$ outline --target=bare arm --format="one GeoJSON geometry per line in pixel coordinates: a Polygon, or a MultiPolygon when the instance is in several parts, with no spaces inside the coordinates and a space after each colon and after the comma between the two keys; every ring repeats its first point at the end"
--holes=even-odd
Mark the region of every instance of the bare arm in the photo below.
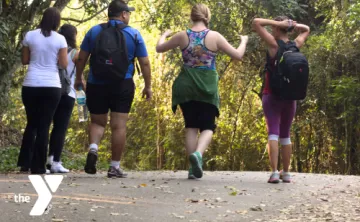
{"type": "Polygon", "coordinates": [[[59,61],[58,60],[59,64],[60,67],[65,69],[68,65],[67,50],[67,48],[61,48],[59,51],[58,55],[59,61]]]}
{"type": "Polygon", "coordinates": [[[217,43],[218,49],[222,51],[231,57],[232,59],[241,60],[244,55],[246,50],[246,46],[248,41],[248,37],[246,36],[241,36],[241,42],[240,46],[236,49],[231,45],[228,42],[222,35],[218,33],[217,43]]]}
{"type": "Polygon", "coordinates": [[[145,87],[143,91],[143,96],[146,96],[146,100],[150,100],[152,96],[151,83],[151,71],[150,62],[148,58],[149,57],[138,57],[138,62],[139,60],[141,70],[145,83],[145,87]]]}
{"type": "Polygon", "coordinates": [[[295,40],[296,44],[298,48],[301,48],[306,40],[310,33],[310,28],[306,25],[301,24],[297,24],[295,27],[295,30],[299,32],[300,32],[300,33],[296,39],[295,40]]]}
{"type": "Polygon", "coordinates": [[[78,59],[76,63],[76,74],[75,89],[77,89],[78,90],[80,86],[84,89],[85,89],[85,85],[83,76],[83,72],[87,61],[89,57],[90,53],[82,50],[80,50],[78,57],[78,59]]]}
{"type": "Polygon", "coordinates": [[[169,50],[173,49],[180,46],[180,44],[181,38],[185,31],[179,32],[173,36],[170,40],[166,41],[166,39],[171,33],[172,32],[168,30],[162,35],[161,36],[156,46],[156,52],[159,53],[165,52],[169,50]]]}
{"type": "Polygon", "coordinates": [[[77,63],[79,56],[79,51],[76,51],[76,52],[72,60],[75,64],[77,63]]]}
{"type": "Polygon", "coordinates": [[[271,48],[277,50],[278,46],[278,45],[275,39],[265,28],[265,26],[280,26],[278,25],[282,22],[272,20],[259,18],[255,18],[252,23],[252,26],[253,28],[266,43],[270,49],[271,48]]]}
{"type": "Polygon", "coordinates": [[[29,47],[24,46],[22,49],[22,55],[21,60],[23,65],[28,65],[30,61],[30,52],[29,47]]]}

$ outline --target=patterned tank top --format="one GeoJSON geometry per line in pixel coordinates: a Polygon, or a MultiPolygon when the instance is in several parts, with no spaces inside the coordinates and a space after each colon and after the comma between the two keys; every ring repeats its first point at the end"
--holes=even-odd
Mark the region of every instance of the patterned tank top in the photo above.
{"type": "Polygon", "coordinates": [[[198,32],[192,31],[191,29],[187,29],[187,34],[189,38],[189,42],[188,46],[184,49],[182,51],[182,55],[183,61],[185,66],[192,68],[196,68],[207,69],[215,70],[215,61],[217,53],[210,50],[206,48],[205,43],[204,41],[206,36],[210,30],[208,29],[198,32]]]}

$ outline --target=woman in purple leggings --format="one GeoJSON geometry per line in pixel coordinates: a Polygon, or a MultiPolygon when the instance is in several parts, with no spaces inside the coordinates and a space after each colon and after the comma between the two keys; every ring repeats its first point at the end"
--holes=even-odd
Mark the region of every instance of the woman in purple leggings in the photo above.
{"type": "MultiPolygon", "coordinates": [[[[271,93],[269,81],[270,73],[266,71],[265,80],[265,87],[264,87],[262,100],[263,108],[266,120],[268,135],[268,150],[272,173],[268,181],[270,183],[279,183],[280,178],[281,176],[283,182],[289,183],[291,181],[291,177],[289,171],[292,149],[290,137],[290,129],[296,110],[296,101],[281,100],[271,93]],[[282,150],[283,171],[279,172],[277,168],[278,164],[279,147],[278,147],[279,137],[282,150]]],[[[287,44],[291,42],[289,39],[288,32],[294,28],[299,33],[298,37],[294,40],[298,49],[302,47],[306,39],[310,33],[310,29],[307,25],[299,24],[285,16],[280,16],[272,20],[257,18],[253,20],[253,28],[266,43],[268,47],[267,59],[268,63],[268,69],[275,69],[275,58],[279,47],[276,40],[282,40],[287,44]],[[269,33],[265,28],[265,26],[271,26],[273,33],[269,33]]]]}

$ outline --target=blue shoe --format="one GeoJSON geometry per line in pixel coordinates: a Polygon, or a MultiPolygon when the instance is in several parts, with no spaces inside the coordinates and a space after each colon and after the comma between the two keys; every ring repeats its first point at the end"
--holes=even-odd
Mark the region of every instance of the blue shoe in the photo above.
{"type": "Polygon", "coordinates": [[[190,167],[188,173],[188,179],[196,179],[196,178],[193,173],[192,171],[192,167],[190,167]]]}
{"type": "Polygon", "coordinates": [[[190,161],[193,174],[196,178],[202,178],[203,174],[202,165],[202,157],[200,153],[198,152],[193,152],[189,157],[189,161],[190,161]]]}

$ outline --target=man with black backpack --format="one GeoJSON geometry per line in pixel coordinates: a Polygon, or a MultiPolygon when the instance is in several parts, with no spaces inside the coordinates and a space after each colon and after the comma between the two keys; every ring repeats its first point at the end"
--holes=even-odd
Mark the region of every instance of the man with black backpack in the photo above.
{"type": "Polygon", "coordinates": [[[143,93],[147,100],[150,100],[152,96],[151,85],[151,70],[145,43],[138,30],[128,26],[131,13],[134,9],[121,0],[114,0],[109,5],[108,12],[109,22],[92,27],[87,33],[82,43],[76,70],[77,70],[75,86],[85,88],[83,77],[83,70],[90,55],[90,72],[88,78],[86,87],[87,105],[91,115],[91,123],[89,128],[90,144],[85,167],[85,172],[89,174],[96,174],[96,167],[98,146],[103,135],[107,122],[109,109],[111,111],[110,120],[110,125],[112,133],[111,137],[112,159],[108,173],[108,177],[116,177],[121,178],[127,175],[120,169],[120,162],[121,156],[124,150],[126,137],[126,124],[134,96],[135,88],[133,77],[135,70],[135,59],[138,59],[145,82],[145,86],[143,93]]]}
{"type": "Polygon", "coordinates": [[[273,20],[258,18],[254,19],[253,24],[254,29],[262,39],[266,42],[268,50],[266,60],[265,80],[262,95],[262,103],[266,121],[268,134],[268,151],[272,172],[268,181],[270,183],[279,183],[280,179],[284,182],[291,183],[291,177],[289,171],[292,149],[290,137],[290,130],[296,111],[296,101],[304,99],[306,95],[309,73],[309,67],[307,59],[299,50],[302,47],[310,33],[309,27],[291,20],[285,16],[279,16],[273,20]],[[280,139],[283,167],[283,171],[278,172],[278,158],[279,152],[278,145],[280,139]],[[288,33],[295,29],[299,34],[294,41],[290,41],[288,33]],[[270,34],[265,28],[265,26],[271,26],[272,31],[270,34]]]}

